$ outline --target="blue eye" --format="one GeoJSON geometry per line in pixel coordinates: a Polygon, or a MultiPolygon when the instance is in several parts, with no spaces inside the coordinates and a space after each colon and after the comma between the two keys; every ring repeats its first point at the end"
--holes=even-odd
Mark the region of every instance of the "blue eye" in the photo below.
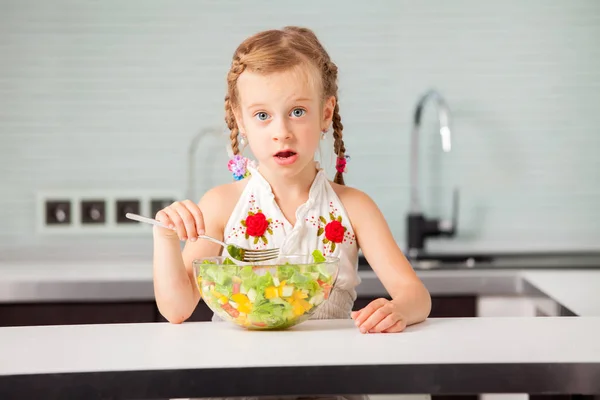
{"type": "Polygon", "coordinates": [[[269,115],[265,112],[260,112],[256,114],[255,113],[255,118],[256,116],[259,120],[264,121],[267,119],[268,119],[269,115]]]}
{"type": "Polygon", "coordinates": [[[303,116],[306,112],[305,110],[300,108],[297,108],[293,110],[292,113],[295,117],[299,117],[303,116]]]}

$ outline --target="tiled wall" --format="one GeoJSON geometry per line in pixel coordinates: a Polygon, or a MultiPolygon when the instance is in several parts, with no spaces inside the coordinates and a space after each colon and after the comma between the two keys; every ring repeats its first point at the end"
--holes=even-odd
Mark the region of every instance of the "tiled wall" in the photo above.
{"type": "MultiPolygon", "coordinates": [[[[442,91],[452,109],[453,153],[442,155],[433,107],[426,110],[422,141],[421,184],[425,210],[429,216],[448,216],[453,185],[461,189],[460,234],[453,240],[430,242],[431,250],[496,250],[600,248],[600,45],[600,1],[583,1],[400,1],[360,2],[177,1],[88,1],[2,0],[0,8],[0,254],[39,254],[99,251],[106,254],[145,251],[151,246],[147,236],[51,237],[36,235],[35,194],[37,190],[88,189],[117,191],[135,188],[185,191],[187,145],[198,130],[208,126],[223,127],[224,80],[233,50],[242,39],[255,31],[292,24],[313,27],[340,68],[340,104],[348,151],[352,158],[346,182],[369,193],[381,207],[398,241],[404,245],[404,217],[409,205],[408,156],[413,107],[418,97],[432,86],[442,91]]],[[[211,185],[229,180],[223,141],[211,137],[197,153],[200,192],[211,185]]]]}

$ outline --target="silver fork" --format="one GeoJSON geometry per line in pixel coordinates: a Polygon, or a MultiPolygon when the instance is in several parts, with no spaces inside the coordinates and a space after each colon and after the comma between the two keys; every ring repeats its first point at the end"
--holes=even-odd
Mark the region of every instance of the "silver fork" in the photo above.
{"type": "MultiPolygon", "coordinates": [[[[259,262],[271,260],[277,258],[279,255],[280,250],[278,248],[274,249],[256,250],[243,248],[234,244],[228,244],[212,237],[204,235],[199,235],[198,238],[208,240],[219,245],[223,246],[231,257],[239,261],[246,262],[259,262]]],[[[126,218],[140,222],[142,222],[168,229],[172,229],[156,220],[131,213],[127,213],[126,218]]]]}

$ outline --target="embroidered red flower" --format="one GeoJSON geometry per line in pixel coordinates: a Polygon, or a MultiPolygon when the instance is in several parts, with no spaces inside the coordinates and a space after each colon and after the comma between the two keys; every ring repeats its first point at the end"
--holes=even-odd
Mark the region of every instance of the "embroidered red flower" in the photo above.
{"type": "Polygon", "coordinates": [[[260,237],[265,233],[267,229],[269,224],[264,214],[259,212],[259,213],[252,215],[248,216],[245,221],[248,235],[255,237],[260,237]]]}
{"type": "Polygon", "coordinates": [[[325,227],[325,236],[329,241],[337,243],[341,243],[343,241],[346,228],[342,225],[340,221],[335,220],[328,223],[325,227]]]}
{"type": "Polygon", "coordinates": [[[250,211],[246,219],[241,221],[242,226],[246,228],[245,236],[247,240],[251,236],[255,238],[254,241],[255,245],[261,239],[266,245],[268,241],[265,234],[267,232],[272,235],[273,233],[270,224],[272,223],[271,219],[267,219],[267,217],[263,214],[261,210],[255,213],[250,211]]]}
{"type": "Polygon", "coordinates": [[[328,222],[324,216],[319,216],[320,225],[317,232],[317,237],[325,234],[322,241],[325,246],[325,248],[329,247],[329,252],[332,253],[336,250],[336,243],[338,244],[343,242],[347,231],[347,228],[343,226],[343,220],[341,215],[336,217],[332,211],[329,215],[330,221],[328,222]]]}

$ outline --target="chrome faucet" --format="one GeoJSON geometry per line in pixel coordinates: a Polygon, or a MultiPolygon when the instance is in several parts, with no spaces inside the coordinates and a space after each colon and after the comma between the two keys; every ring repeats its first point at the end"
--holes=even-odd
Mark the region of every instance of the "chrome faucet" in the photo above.
{"type": "Polygon", "coordinates": [[[458,215],[458,190],[454,189],[453,200],[453,214],[452,221],[446,221],[435,219],[427,219],[422,213],[418,190],[419,137],[422,113],[425,106],[429,100],[435,101],[437,106],[442,148],[444,152],[451,152],[451,134],[449,117],[450,111],[445,99],[436,90],[428,90],[417,102],[414,115],[414,123],[411,138],[410,173],[410,208],[407,218],[408,257],[416,257],[424,250],[426,237],[435,236],[445,236],[450,237],[455,235],[458,215]]]}
{"type": "Polygon", "coordinates": [[[197,134],[193,137],[188,149],[188,181],[186,193],[186,199],[189,199],[195,202],[199,200],[196,198],[195,187],[195,169],[196,165],[195,160],[195,154],[197,150],[198,146],[202,139],[208,135],[213,134],[217,134],[221,135],[223,131],[215,127],[209,127],[200,130],[197,134]]]}

